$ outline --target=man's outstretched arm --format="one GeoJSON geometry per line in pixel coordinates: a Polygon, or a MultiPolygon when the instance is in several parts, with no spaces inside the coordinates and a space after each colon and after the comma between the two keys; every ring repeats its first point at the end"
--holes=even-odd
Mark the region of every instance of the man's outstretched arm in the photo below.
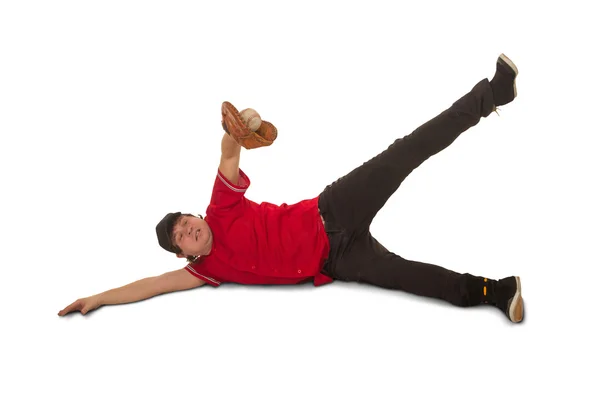
{"type": "Polygon", "coordinates": [[[197,287],[204,285],[204,281],[193,276],[186,269],[180,269],[157,276],[142,279],[124,286],[101,293],[90,297],[78,299],[58,313],[60,317],[74,311],[79,311],[84,314],[103,305],[121,304],[135,302],[166,293],[191,289],[197,287]]]}
{"type": "Polygon", "coordinates": [[[225,133],[222,140],[221,147],[222,154],[219,167],[219,171],[233,184],[237,184],[239,180],[239,166],[241,147],[237,142],[226,133],[225,133]]]}

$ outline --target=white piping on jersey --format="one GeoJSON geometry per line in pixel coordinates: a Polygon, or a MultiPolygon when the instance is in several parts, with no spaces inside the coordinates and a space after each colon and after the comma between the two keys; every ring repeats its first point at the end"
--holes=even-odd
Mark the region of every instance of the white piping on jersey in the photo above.
{"type": "Polygon", "coordinates": [[[231,185],[221,176],[220,171],[219,172],[218,177],[227,187],[233,191],[240,192],[245,192],[246,190],[246,188],[241,189],[237,188],[236,188],[231,185]]]}
{"type": "Polygon", "coordinates": [[[214,283],[219,285],[222,283],[214,279],[203,275],[198,273],[192,268],[189,265],[185,267],[187,269],[194,273],[196,275],[200,276],[202,279],[213,282],[214,283]]]}

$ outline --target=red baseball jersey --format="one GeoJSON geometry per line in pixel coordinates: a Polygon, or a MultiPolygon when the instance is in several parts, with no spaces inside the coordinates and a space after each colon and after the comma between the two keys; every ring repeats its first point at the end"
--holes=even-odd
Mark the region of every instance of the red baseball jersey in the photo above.
{"type": "Polygon", "coordinates": [[[295,284],[311,281],[317,286],[332,282],[331,278],[321,273],[323,265],[329,254],[330,246],[318,209],[318,197],[288,205],[284,203],[278,206],[269,202],[256,203],[246,198],[245,193],[250,185],[250,179],[240,168],[238,184],[232,183],[218,171],[213,188],[211,200],[206,212],[205,219],[214,235],[210,254],[201,257],[185,267],[190,273],[213,286],[218,286],[224,282],[233,282],[243,284],[295,284]]]}

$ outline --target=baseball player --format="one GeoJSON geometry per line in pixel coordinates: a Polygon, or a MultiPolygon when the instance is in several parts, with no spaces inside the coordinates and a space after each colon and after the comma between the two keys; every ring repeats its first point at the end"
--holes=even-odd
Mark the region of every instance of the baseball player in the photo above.
{"type": "Polygon", "coordinates": [[[164,293],[195,288],[206,284],[217,287],[224,283],[290,285],[312,281],[316,287],[336,280],[360,282],[444,300],[457,306],[465,307],[487,304],[497,307],[514,323],[523,321],[524,313],[520,277],[513,276],[498,280],[452,271],[436,265],[408,260],[387,249],[371,235],[370,226],[373,218],[409,174],[426,160],[449,146],[461,134],[501,106],[512,102],[517,94],[516,86],[517,66],[502,53],[497,59],[495,74],[491,80],[483,79],[449,108],[408,135],[397,139],[383,152],[326,187],[319,195],[294,204],[257,203],[244,196],[252,181],[239,167],[241,147],[248,149],[271,145],[277,136],[277,129],[270,123],[262,120],[253,132],[232,103],[224,102],[222,106],[222,125],[225,131],[221,146],[222,154],[206,215],[169,213],[155,226],[160,247],[189,261],[184,268],[142,280],[86,298],[79,299],[59,312],[60,317],[77,310],[84,314],[103,305],[134,302],[164,293]]]}

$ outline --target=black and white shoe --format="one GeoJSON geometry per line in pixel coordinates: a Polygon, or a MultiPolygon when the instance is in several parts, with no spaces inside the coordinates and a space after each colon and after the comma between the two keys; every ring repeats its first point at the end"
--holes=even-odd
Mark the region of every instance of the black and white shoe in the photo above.
{"type": "Polygon", "coordinates": [[[502,54],[497,58],[496,68],[496,72],[493,78],[490,82],[493,93],[494,103],[496,107],[510,103],[517,96],[516,79],[518,72],[518,70],[516,66],[506,55],[502,54]]]}
{"type": "Polygon", "coordinates": [[[511,276],[498,281],[495,288],[496,306],[501,309],[512,322],[516,323],[521,322],[524,318],[524,304],[522,296],[520,276],[511,276]]]}

